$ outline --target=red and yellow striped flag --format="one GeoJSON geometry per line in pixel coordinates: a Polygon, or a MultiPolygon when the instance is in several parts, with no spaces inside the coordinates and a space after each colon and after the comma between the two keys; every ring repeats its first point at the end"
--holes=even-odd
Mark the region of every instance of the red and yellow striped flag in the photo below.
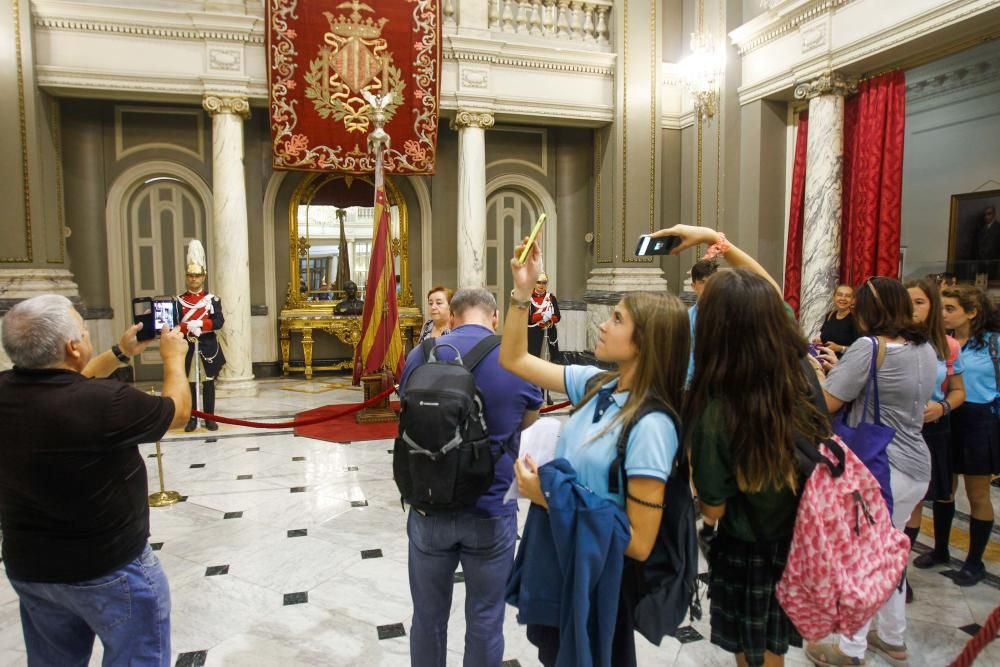
{"type": "Polygon", "coordinates": [[[381,170],[376,169],[375,180],[375,202],[373,244],[366,286],[359,345],[356,349],[354,363],[353,384],[358,385],[363,375],[378,373],[387,368],[393,372],[396,382],[401,376],[404,359],[402,339],[399,328],[399,314],[397,301],[395,268],[390,245],[390,212],[381,170]]]}

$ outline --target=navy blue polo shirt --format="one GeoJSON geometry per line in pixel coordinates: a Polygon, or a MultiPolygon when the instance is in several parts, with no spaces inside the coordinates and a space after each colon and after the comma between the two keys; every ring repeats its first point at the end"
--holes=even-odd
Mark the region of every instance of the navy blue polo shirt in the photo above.
{"type": "MultiPolygon", "coordinates": [[[[476,383],[483,397],[486,423],[491,439],[496,443],[507,443],[504,453],[498,459],[495,468],[495,479],[488,491],[479,498],[472,511],[483,516],[502,516],[517,513],[517,502],[503,504],[503,496],[514,479],[513,462],[507,450],[519,451],[520,437],[520,426],[525,412],[539,409],[543,403],[539,388],[503,369],[499,363],[499,346],[484,357],[474,372],[476,383]]],[[[463,355],[470,351],[481,339],[494,334],[492,330],[480,325],[468,324],[456,328],[439,341],[454,346],[463,355]]],[[[410,373],[423,363],[423,352],[419,346],[408,353],[400,385],[400,394],[405,393],[405,387],[410,373]]],[[[441,359],[453,358],[453,350],[445,348],[441,351],[441,359]]]]}

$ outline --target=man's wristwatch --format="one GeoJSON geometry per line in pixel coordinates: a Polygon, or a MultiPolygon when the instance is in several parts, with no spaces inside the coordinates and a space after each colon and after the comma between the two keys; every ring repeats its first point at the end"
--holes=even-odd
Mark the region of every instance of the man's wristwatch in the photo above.
{"type": "Polygon", "coordinates": [[[517,297],[516,293],[516,288],[512,288],[510,295],[510,305],[520,309],[527,309],[530,303],[530,299],[525,299],[523,300],[517,297]]]}
{"type": "Polygon", "coordinates": [[[114,355],[121,363],[126,364],[130,364],[131,358],[122,351],[118,344],[112,344],[111,351],[114,355]]]}

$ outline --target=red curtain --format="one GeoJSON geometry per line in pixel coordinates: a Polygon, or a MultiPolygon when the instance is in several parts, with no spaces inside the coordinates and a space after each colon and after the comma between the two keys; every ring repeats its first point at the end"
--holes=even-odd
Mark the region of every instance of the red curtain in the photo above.
{"type": "Polygon", "coordinates": [[[784,299],[794,310],[797,316],[799,312],[802,263],[802,240],[804,213],[804,198],[806,167],[808,124],[808,114],[804,110],[799,117],[795,148],[794,163],[791,186],[790,211],[784,278],[784,299]]]}
{"type": "Polygon", "coordinates": [[[843,213],[840,279],[845,283],[855,286],[872,275],[897,276],[899,272],[902,174],[905,119],[905,77],[903,71],[895,71],[860,83],[858,94],[845,101],[843,188],[843,213]]]}

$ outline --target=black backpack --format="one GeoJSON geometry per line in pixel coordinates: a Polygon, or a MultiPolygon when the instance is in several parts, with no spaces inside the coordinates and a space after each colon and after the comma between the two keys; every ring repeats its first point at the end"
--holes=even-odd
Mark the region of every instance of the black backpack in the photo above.
{"type": "Polygon", "coordinates": [[[617,442],[617,455],[609,470],[609,491],[616,494],[624,484],[624,495],[628,498],[628,483],[625,468],[626,447],[631,429],[641,418],[653,412],[663,412],[672,420],[678,433],[679,446],[671,473],[666,483],[660,528],[652,552],[645,562],[639,562],[627,557],[623,574],[623,586],[629,593],[635,627],[648,641],[659,647],[663,636],[674,636],[689,612],[692,620],[701,619],[702,613],[698,592],[698,554],[695,507],[690,485],[690,467],[681,436],[680,419],[670,407],[650,398],[623,428],[617,442]]]}
{"type": "Polygon", "coordinates": [[[409,374],[402,396],[398,436],[395,441],[393,455],[393,475],[402,499],[425,513],[450,512],[471,507],[493,482],[495,464],[500,452],[495,455],[486,425],[483,400],[472,371],[486,355],[499,345],[501,337],[492,335],[478,342],[463,358],[454,346],[430,337],[422,343],[424,363],[409,374]],[[438,359],[439,348],[449,348],[454,352],[455,360],[438,359]]]}

